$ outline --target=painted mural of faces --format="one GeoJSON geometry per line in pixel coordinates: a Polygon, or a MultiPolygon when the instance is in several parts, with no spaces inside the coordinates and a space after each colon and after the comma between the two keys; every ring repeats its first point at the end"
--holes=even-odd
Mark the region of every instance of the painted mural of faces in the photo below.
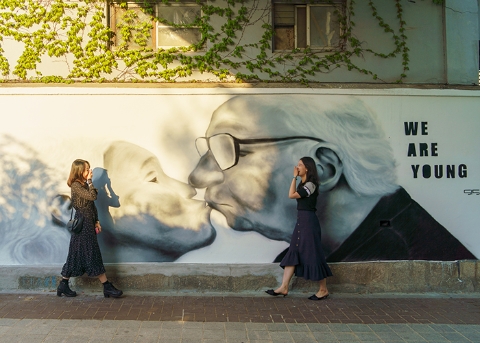
{"type": "Polygon", "coordinates": [[[289,241],[294,220],[296,204],[287,197],[293,167],[301,156],[310,156],[315,159],[322,184],[319,191],[327,192],[336,187],[344,174],[348,178],[356,167],[357,178],[361,172],[360,192],[364,190],[378,194],[388,193],[396,188],[394,165],[389,145],[372,150],[372,143],[379,144],[375,132],[379,128],[372,124],[373,129],[358,132],[360,123],[365,120],[368,126],[372,118],[361,102],[351,98],[329,101],[314,96],[254,95],[234,97],[223,104],[214,112],[205,136],[197,139],[196,144],[201,157],[196,167],[189,177],[189,183],[196,188],[206,188],[205,199],[208,205],[224,214],[230,227],[239,231],[254,230],[271,239],[289,241]],[[368,178],[376,179],[379,186],[386,179],[387,188],[369,187],[368,178]],[[375,165],[376,173],[357,167],[362,164],[375,165]],[[364,151],[359,151],[363,146],[359,142],[366,143],[364,151]],[[351,134],[359,136],[350,139],[351,134]],[[344,160],[350,165],[345,167],[344,160]]]}
{"type": "Polygon", "coordinates": [[[108,177],[108,188],[117,205],[111,207],[110,212],[114,224],[110,231],[111,235],[104,235],[102,244],[111,246],[105,258],[117,261],[173,261],[186,252],[211,244],[215,237],[215,232],[209,220],[210,208],[206,207],[204,202],[192,199],[196,192],[191,186],[169,177],[163,171],[158,159],[150,152],[138,146],[127,142],[118,141],[112,143],[104,154],[104,167],[108,177]]]}
{"type": "Polygon", "coordinates": [[[310,148],[316,144],[316,140],[289,134],[274,122],[270,123],[262,113],[266,109],[261,106],[261,102],[255,103],[255,95],[247,98],[235,98],[225,103],[215,111],[205,136],[196,140],[197,149],[201,157],[199,162],[189,177],[190,184],[197,188],[206,188],[205,199],[208,205],[222,213],[226,218],[230,228],[241,231],[256,231],[271,239],[288,241],[291,234],[290,221],[296,205],[287,199],[288,189],[280,185],[289,185],[293,166],[297,164],[299,156],[305,155],[300,152],[310,148]],[[286,223],[279,227],[279,222],[286,223]]]}

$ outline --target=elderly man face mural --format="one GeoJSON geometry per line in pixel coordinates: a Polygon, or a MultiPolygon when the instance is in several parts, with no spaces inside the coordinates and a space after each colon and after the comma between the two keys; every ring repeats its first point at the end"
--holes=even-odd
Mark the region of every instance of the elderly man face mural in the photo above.
{"type": "Polygon", "coordinates": [[[286,197],[291,178],[291,168],[301,156],[310,156],[316,161],[321,184],[317,213],[321,223],[323,244],[329,261],[345,261],[413,259],[451,260],[474,257],[462,244],[437,222],[396,183],[395,162],[392,149],[374,115],[358,98],[337,96],[280,95],[259,95],[255,96],[237,96],[227,101],[214,112],[205,136],[195,141],[201,158],[188,180],[195,188],[206,188],[205,199],[208,205],[224,214],[230,227],[242,231],[256,231],[271,239],[288,241],[296,218],[292,216],[295,204],[286,197]]]}

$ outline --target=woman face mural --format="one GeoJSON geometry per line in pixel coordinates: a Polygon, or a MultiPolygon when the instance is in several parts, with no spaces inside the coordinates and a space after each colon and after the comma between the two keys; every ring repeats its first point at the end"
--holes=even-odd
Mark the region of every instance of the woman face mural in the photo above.
{"type": "Polygon", "coordinates": [[[98,189],[107,193],[107,198],[113,199],[111,205],[105,202],[97,204],[100,220],[106,228],[99,244],[109,247],[105,251],[105,260],[111,262],[156,262],[173,261],[187,252],[211,244],[215,237],[215,231],[210,222],[209,217],[211,209],[202,201],[191,199],[196,193],[193,187],[167,176],[164,172],[157,157],[143,148],[127,142],[118,141],[112,143],[104,153],[104,167],[109,178],[102,177],[98,179],[95,171],[93,181],[98,189]],[[110,180],[105,188],[105,179],[110,180]]]}

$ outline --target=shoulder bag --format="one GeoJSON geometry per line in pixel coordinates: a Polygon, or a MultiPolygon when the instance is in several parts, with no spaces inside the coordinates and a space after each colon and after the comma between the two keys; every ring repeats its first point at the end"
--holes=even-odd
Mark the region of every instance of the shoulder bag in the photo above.
{"type": "Polygon", "coordinates": [[[82,230],[83,226],[83,221],[84,219],[82,215],[80,215],[76,218],[72,219],[73,213],[73,205],[72,207],[71,216],[66,226],[68,230],[75,234],[79,234],[82,230]]]}

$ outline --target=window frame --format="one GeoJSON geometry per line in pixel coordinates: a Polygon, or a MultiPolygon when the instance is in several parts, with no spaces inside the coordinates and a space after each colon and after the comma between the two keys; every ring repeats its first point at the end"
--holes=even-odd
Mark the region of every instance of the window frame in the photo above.
{"type": "MultiPolygon", "coordinates": [[[[199,7],[200,12],[201,10],[202,4],[186,0],[187,1],[181,1],[177,3],[171,3],[166,5],[160,0],[152,0],[148,2],[152,7],[154,12],[151,22],[152,26],[151,33],[151,44],[145,47],[155,51],[163,49],[167,50],[171,48],[177,48],[188,47],[180,45],[168,46],[159,46],[159,41],[158,28],[174,28],[176,26],[168,25],[158,20],[161,7],[171,6],[174,7],[199,7]]],[[[110,49],[117,50],[120,44],[117,26],[117,11],[126,9],[121,8],[117,2],[111,2],[108,8],[108,16],[109,20],[108,24],[115,36],[111,39],[110,49]]],[[[143,5],[133,1],[127,1],[127,10],[135,8],[145,8],[143,5]]],[[[191,29],[201,29],[201,26],[195,26],[191,29]]],[[[205,47],[196,50],[199,51],[205,51],[205,47]]],[[[137,50],[141,48],[133,48],[133,50],[137,50]]]]}
{"type": "MultiPolygon", "coordinates": [[[[290,5],[294,6],[294,24],[293,28],[294,36],[294,49],[304,49],[303,47],[299,48],[298,45],[299,40],[298,33],[298,8],[305,8],[305,29],[306,35],[304,38],[306,42],[306,47],[308,47],[312,50],[318,52],[341,51],[345,50],[345,39],[342,38],[343,32],[341,25],[339,25],[339,40],[338,45],[322,47],[311,47],[311,19],[310,12],[312,7],[335,7],[344,14],[346,10],[346,0],[327,1],[323,0],[311,1],[304,1],[300,0],[298,1],[272,0],[272,25],[275,32],[277,28],[284,27],[290,27],[286,25],[276,25],[275,21],[276,15],[276,5],[290,5]]],[[[276,49],[275,34],[272,40],[272,52],[279,52],[290,51],[290,49],[276,49]]]]}
{"type": "MultiPolygon", "coordinates": [[[[160,12],[160,8],[169,6],[174,7],[200,7],[200,15],[202,15],[201,5],[195,2],[182,2],[170,3],[167,5],[163,4],[161,0],[156,3],[155,10],[156,8],[155,14],[158,19],[158,15],[160,12]]],[[[158,28],[175,28],[175,26],[168,25],[163,23],[159,21],[155,21],[156,23],[155,28],[156,32],[156,36],[155,49],[166,49],[183,47],[185,46],[158,46],[158,40],[159,37],[158,32],[158,28]]],[[[187,29],[196,29],[200,30],[202,28],[198,26],[192,26],[187,29]]],[[[203,51],[203,49],[199,49],[199,51],[203,51]]],[[[201,31],[200,34],[201,36],[201,31]]]]}

